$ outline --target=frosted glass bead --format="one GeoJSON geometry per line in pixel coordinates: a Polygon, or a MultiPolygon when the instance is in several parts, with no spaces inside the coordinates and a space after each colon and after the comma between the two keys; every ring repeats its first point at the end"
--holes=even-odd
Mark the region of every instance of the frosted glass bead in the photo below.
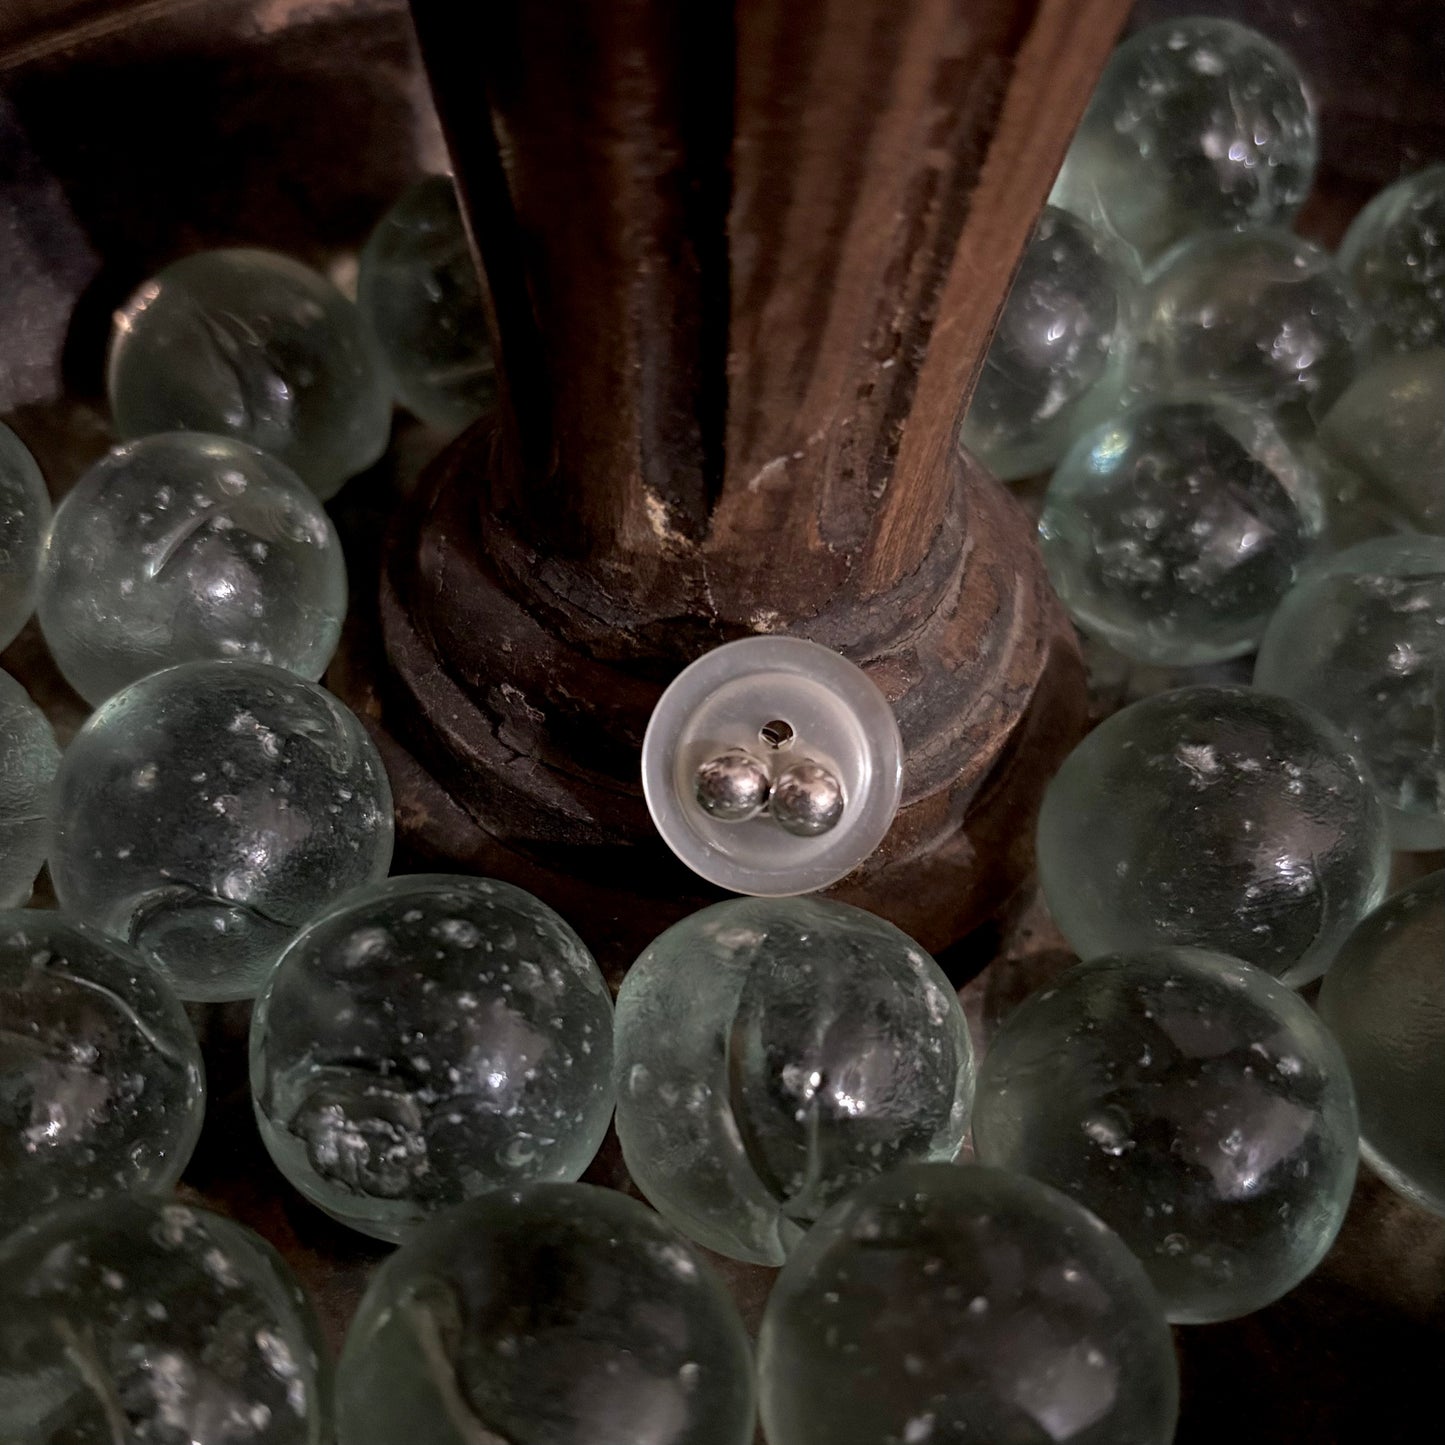
{"type": "Polygon", "coordinates": [[[345,480],[375,463],[386,449],[391,421],[391,383],[375,341],[357,309],[327,279],[291,258],[258,249],[204,251],[172,263],[140,288],[116,315],[108,362],[108,387],[116,428],[125,439],[178,429],[226,435],[257,446],[293,469],[322,499],[332,496],[345,480]]]}
{"type": "Polygon", "coordinates": [[[243,661],[194,662],[153,674],[119,691],[93,715],[66,751],[55,785],[55,836],[49,865],[61,905],[138,948],[190,1000],[252,997],[297,930],[347,889],[384,878],[391,859],[393,831],[391,794],[379,754],[358,719],[325,690],[274,668],[243,661]]]}
{"type": "Polygon", "coordinates": [[[1288,224],[1309,192],[1318,159],[1318,124],[1300,74],[1289,56],[1257,31],[1213,16],[1164,21],[1141,30],[1118,47],[1099,81],[1050,198],[1129,243],[1148,259],[1195,230],[1288,224]]]}
{"type": "Polygon", "coordinates": [[[1341,509],[1352,518],[1373,521],[1376,532],[1389,528],[1445,534],[1445,381],[1445,349],[1381,357],[1366,368],[1332,406],[1319,425],[1320,446],[1356,478],[1356,487],[1341,509]]]}
{"type": "Polygon", "coordinates": [[[58,1204],[135,1192],[165,1192],[177,1181],[189,1158],[201,1128],[205,1093],[201,1053],[185,1010],[165,981],[134,950],[58,913],[41,910],[0,910],[0,1210],[0,1238],[58,1204]]]}
{"type": "Polygon", "coordinates": [[[729,1295],[703,1259],[643,1205],[614,1191],[576,1184],[533,1184],[514,1191],[496,1189],[429,1222],[377,1271],[350,1329],[338,1374],[338,1445],[397,1445],[401,1440],[453,1445],[751,1445],[754,1427],[754,1399],[748,1338],[729,1295]]]}
{"type": "Polygon", "coordinates": [[[1118,1238],[1072,1200],[1034,1180],[972,1165],[914,1164],[870,1181],[834,1207],[807,1235],[781,1272],[769,1299],[758,1343],[759,1402],[769,1445],[923,1445],[927,1442],[1026,1442],[1030,1445],[1166,1445],[1173,1437],[1178,1401],[1176,1357],[1158,1299],[1138,1261],[1118,1238]]]}
{"type": "Polygon", "coordinates": [[[87,471],[58,507],[46,553],[38,615],[48,645],[67,681],[94,706],[122,686],[164,666],[206,658],[243,658],[275,665],[309,679],[319,678],[335,650],[346,608],[346,572],[339,539],[322,505],[289,468],[243,442],[196,433],[167,433],[121,445],[87,471]]]}
{"type": "Polygon", "coordinates": [[[0,1249],[0,1438],[18,1445],[181,1445],[325,1445],[330,1440],[329,1375],[316,1318],[285,1262],[260,1236],[214,1213],[161,1199],[106,1200],[56,1211],[11,1237],[0,1249]]]}
{"type": "Polygon", "coordinates": [[[1286,598],[1265,635],[1256,665],[1255,685],[1315,708],[1353,741],[1389,812],[1392,841],[1397,849],[1445,848],[1445,734],[1441,722],[1445,691],[1445,537],[1400,535],[1366,541],[1320,564],[1286,598]]]}
{"type": "Polygon", "coordinates": [[[1292,585],[1323,528],[1324,508],[1315,477],[1265,414],[1226,403],[1156,402],[1137,405],[1076,441],[1051,479],[1038,525],[1042,551],[1054,587],[1080,628],[1138,661],[1181,666],[1203,664],[1242,655],[1257,643],[1274,609],[1292,585]]]}
{"type": "Polygon", "coordinates": [[[1445,165],[1437,164],[1398,180],[1375,196],[1356,216],[1339,247],[1339,263],[1370,318],[1372,342],[1377,349],[1406,351],[1445,346],[1445,165]]]}
{"type": "Polygon", "coordinates": [[[961,442],[1001,480],[1017,480],[1053,466],[1078,432],[1103,418],[1117,401],[1131,359],[1138,278],[1132,254],[1067,212],[1048,206],[1027,248],[985,359],[962,429],[961,442]]]}
{"type": "Polygon", "coordinates": [[[50,724],[22,687],[6,673],[0,670],[0,907],[7,908],[24,904],[29,899],[36,876],[45,858],[49,842],[53,779],[61,758],[50,724]]]}
{"type": "Polygon", "coordinates": [[[1315,1268],[1335,1238],[1348,1206],[1356,1170],[1358,1122],[1348,1069],[1337,1045],[1312,1010],[1297,994],[1258,969],[1221,954],[1176,948],[1097,958],[1074,968],[1014,1010],[991,1042],[980,1075],[973,1136],[979,1162],[1035,1177],[1071,1196],[1117,1232],[1145,1266],[1173,1322],[1202,1323],[1245,1315],[1284,1295],[1315,1268]]]}
{"type": "Polygon", "coordinates": [[[281,1171],[310,1201],[353,1227],[383,1238],[400,1239],[432,1213],[493,1188],[537,1180],[576,1180],[595,1156],[612,1114],[612,1004],[600,971],[584,944],[557,914],[531,895],[502,882],[453,875],[401,876],[351,893],[308,925],[285,951],[257,1003],[251,1032],[251,1079],[261,1137],[281,1171]]]}
{"type": "Polygon", "coordinates": [[[957,996],[931,957],[894,926],[855,907],[813,899],[733,899],[700,911],[660,935],[627,973],[616,1002],[617,1129],[632,1179],[655,1206],[687,1235],[730,1257],[778,1265],[819,1213],[860,1183],[903,1160],[954,1158],[965,1134],[973,1087],[972,1049],[957,996]]]}
{"type": "Polygon", "coordinates": [[[1436,872],[1393,895],[1350,934],[1323,985],[1319,1001],[1320,1013],[1339,1041],[1354,1079],[1359,1101],[1363,1156],[1388,1183],[1412,1200],[1445,1216],[1445,1138],[1439,1124],[1445,1113],[1445,873],[1436,872]]]}
{"type": "Polygon", "coordinates": [[[1136,379],[1148,391],[1179,397],[1223,397],[1276,410],[1290,427],[1305,431],[1347,386],[1353,375],[1364,328],[1364,316],[1330,255],[1314,243],[1274,229],[1239,233],[1212,231],[1189,238],[1160,259],[1144,294],[1136,379]]]}
{"type": "Polygon", "coordinates": [[[1197,686],[1166,692],[1132,704],[1100,724],[1070,754],[1046,791],[1038,826],[1039,879],[1057,924],[1081,957],[1192,944],[1243,959],[1296,987],[1321,974],[1350,928],[1382,898],[1389,860],[1385,813],[1347,742],[1323,717],[1296,703],[1241,686],[1197,686]]]}
{"type": "Polygon", "coordinates": [[[446,176],[429,176],[410,188],[381,219],[361,253],[356,302],[380,343],[402,403],[418,417],[445,432],[458,432],[490,407],[496,398],[496,374],[483,306],[481,281],[467,240],[452,180],[446,176]]]}
{"type": "Polygon", "coordinates": [[[33,612],[41,554],[51,514],[51,505],[46,485],[30,452],[13,432],[0,422],[0,650],[9,645],[33,612]]]}

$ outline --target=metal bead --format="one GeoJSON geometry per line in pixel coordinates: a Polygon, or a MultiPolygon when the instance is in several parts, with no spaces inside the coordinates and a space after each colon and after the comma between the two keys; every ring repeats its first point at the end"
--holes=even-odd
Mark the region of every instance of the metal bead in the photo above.
{"type": "Polygon", "coordinates": [[[731,749],[705,762],[698,768],[695,779],[695,796],[698,804],[711,818],[727,822],[741,822],[756,816],[768,802],[770,786],[768,772],[758,760],[743,749],[731,749]]]}
{"type": "Polygon", "coordinates": [[[773,784],[770,806],[771,815],[778,825],[790,834],[807,837],[820,835],[831,830],[842,816],[844,801],[842,785],[830,771],[812,760],[803,759],[781,772],[773,784]]]}

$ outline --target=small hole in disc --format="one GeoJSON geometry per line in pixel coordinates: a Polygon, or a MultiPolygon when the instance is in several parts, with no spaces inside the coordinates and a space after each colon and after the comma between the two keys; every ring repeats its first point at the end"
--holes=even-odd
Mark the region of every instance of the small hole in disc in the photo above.
{"type": "Polygon", "coordinates": [[[760,730],[759,736],[762,743],[773,749],[781,750],[789,746],[794,741],[794,731],[790,724],[783,720],[775,719],[764,724],[760,730]]]}

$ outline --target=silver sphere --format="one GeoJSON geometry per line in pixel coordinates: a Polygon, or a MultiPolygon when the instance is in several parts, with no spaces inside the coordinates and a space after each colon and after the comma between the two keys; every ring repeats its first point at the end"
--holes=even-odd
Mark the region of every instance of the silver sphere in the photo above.
{"type": "Polygon", "coordinates": [[[771,817],[788,833],[799,836],[816,836],[831,830],[841,818],[844,805],[842,785],[830,771],[814,761],[804,759],[790,766],[778,776],[773,785],[770,803],[771,817]]]}
{"type": "Polygon", "coordinates": [[[712,818],[725,822],[744,821],[757,815],[769,800],[770,783],[767,771],[759,761],[742,749],[732,749],[705,762],[698,768],[695,778],[695,795],[698,805],[712,818]]]}

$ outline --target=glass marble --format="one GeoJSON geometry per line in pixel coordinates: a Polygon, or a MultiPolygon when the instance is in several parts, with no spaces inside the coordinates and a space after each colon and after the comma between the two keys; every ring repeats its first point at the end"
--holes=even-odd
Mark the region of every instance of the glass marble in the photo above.
{"type": "Polygon", "coordinates": [[[125,439],[178,429],[225,435],[257,446],[291,468],[323,499],[332,496],[345,480],[375,463],[387,447],[391,417],[391,382],[376,343],[358,310],[326,278],[291,258],[262,250],[230,249],[197,253],[173,263],[139,288],[115,317],[106,376],[116,428],[125,439]]]}
{"type": "Polygon", "coordinates": [[[411,412],[434,427],[450,433],[459,431],[494,404],[497,379],[482,299],[482,284],[467,239],[451,178],[431,175],[410,188],[381,219],[361,253],[356,302],[378,339],[393,376],[399,399],[411,412]]]}
{"type": "Polygon", "coordinates": [[[359,720],[327,691],[277,669],[241,660],[187,663],[150,675],[115,694],[93,715],[66,751],[55,785],[55,831],[49,867],[61,905],[136,947],[168,976],[183,999],[214,1000],[251,997],[298,929],[348,889],[386,876],[394,838],[390,789],[379,755],[359,720]]]}
{"type": "Polygon", "coordinates": [[[1229,954],[1298,987],[1322,973],[1346,934],[1383,896],[1389,859],[1385,813],[1347,741],[1324,718],[1295,702],[1237,686],[1195,686],[1166,692],[1134,703],[1103,722],[1074,749],[1046,790],[1037,832],[1039,878],[1056,923],[1081,957],[1191,944],[1229,954]]]}
{"type": "Polygon", "coordinates": [[[0,1249],[0,1437],[17,1445],[265,1445],[325,1445],[329,1441],[328,1370],[317,1320],[285,1262],[258,1234],[208,1211],[158,1198],[109,1199],[55,1211],[13,1236],[0,1249]]]}
{"type": "Polygon", "coordinates": [[[1339,247],[1337,260],[1370,317],[1372,343],[1379,350],[1413,351],[1445,346],[1445,164],[1437,164],[1398,180],[1378,194],[1356,216],[1339,247]]]}
{"type": "Polygon", "coordinates": [[[52,785],[61,755],[48,720],[16,680],[0,670],[0,909],[22,905],[29,899],[36,876],[45,858],[49,842],[52,785]]]}
{"type": "Polygon", "coordinates": [[[1393,846],[1410,850],[1445,848],[1445,598],[1445,537],[1403,535],[1369,540],[1332,557],[1311,571],[1285,600],[1267,630],[1256,662],[1254,685],[1315,708],[1353,741],[1387,807],[1393,846]]]}
{"type": "Polygon", "coordinates": [[[1244,228],[1288,224],[1309,192],[1318,159],[1318,123],[1299,72],[1287,54],[1256,31],[1225,19],[1194,17],[1154,24],[1130,37],[1111,56],[1069,150],[1050,199],[1129,243],[1147,260],[1192,232],[1210,228],[1244,228]]]}
{"type": "Polygon", "coordinates": [[[1118,399],[1132,354],[1138,277],[1131,253],[1064,210],[1047,207],[1027,247],[983,365],[961,432],[961,442],[1001,480],[1017,480],[1053,466],[1076,433],[1103,418],[1118,399]]]}
{"type": "Polygon", "coordinates": [[[52,910],[0,911],[0,1207],[0,1237],[57,1204],[129,1193],[170,1190],[187,1163],[201,1128],[205,1094],[201,1052],[184,1008],[165,980],[132,949],[52,910]]]}
{"type": "Polygon", "coordinates": [[[48,646],[68,683],[94,706],[124,685],[168,665],[205,658],[238,657],[275,665],[309,679],[320,678],[335,649],[346,610],[346,570],[339,539],[320,501],[287,467],[249,445],[225,437],[179,432],[151,436],[116,448],[86,472],[57,508],[43,566],[38,615],[48,646]]]}
{"type": "Polygon", "coordinates": [[[1358,1119],[1348,1070],[1336,1042],[1300,996],[1259,969],[1224,955],[1187,947],[1100,957],[1075,967],[1013,1011],[990,1044],[980,1073],[972,1136],[979,1162],[1035,1177],[1069,1195],[1114,1229],[1141,1260],[1174,1323],[1205,1323],[1245,1315],[1284,1295],[1312,1271],[1332,1244],[1347,1211],[1356,1170],[1358,1119]]]}
{"type": "Polygon", "coordinates": [[[1320,1013],[1339,1042],[1354,1079],[1359,1102],[1363,1157],[1393,1188],[1428,1209],[1445,1216],[1445,1136],[1439,1124],[1445,1113],[1445,870],[1431,874],[1393,895],[1352,932],[1325,980],[1319,1000],[1320,1013]]]}
{"type": "Polygon", "coordinates": [[[755,1413],[749,1342],[732,1300],[704,1260],[646,1207],[618,1192],[577,1184],[539,1183],[485,1194],[429,1222],[377,1271],[348,1333],[338,1373],[338,1445],[396,1445],[401,1440],[450,1445],[750,1445],[755,1413]]]}
{"type": "Polygon", "coordinates": [[[629,970],[618,993],[616,1021],[617,1130],[631,1177],[651,1203],[688,1236],[729,1257],[779,1265],[805,1230],[828,1206],[865,1180],[907,1159],[953,1159],[963,1141],[973,1092],[972,1047],[957,996],[934,961],[904,933],[862,909],[817,899],[732,899],[689,916],[656,939],[629,970]]]}
{"type": "Polygon", "coordinates": [[[1345,506],[1352,516],[1376,519],[1374,530],[1417,530],[1445,536],[1445,349],[1382,357],[1366,367],[1323,417],[1319,429],[1319,446],[1358,480],[1345,506]]]}
{"type": "Polygon", "coordinates": [[[1185,397],[1222,397],[1275,410],[1291,426],[1305,432],[1352,380],[1364,326],[1363,315],[1332,258],[1321,247],[1279,229],[1238,232],[1212,231],[1189,238],[1162,258],[1150,279],[1143,301],[1135,381],[1151,393],[1185,397]]]}
{"type": "Polygon", "coordinates": [[[1195,402],[1146,402],[1134,406],[1076,441],[1052,476],[1038,523],[1042,553],[1054,587],[1080,628],[1140,662],[1184,666],[1215,662],[1244,654],[1256,644],[1276,606],[1294,582],[1323,528],[1324,509],[1316,479],[1266,414],[1230,404],[1195,402]]]}
{"type": "Polygon", "coordinates": [[[1165,1445],[1172,1440],[1178,1405],[1177,1364],[1159,1301],[1138,1261],[1115,1235],[1071,1199],[1032,1179],[972,1165],[913,1164],[871,1181],[829,1211],[801,1243],[779,1276],[768,1302],[758,1342],[759,1402],[769,1445],[925,1445],[929,1442],[1015,1442],[1019,1445],[1165,1445]]]}
{"type": "Polygon", "coordinates": [[[582,941],[556,913],[530,894],[502,882],[451,875],[399,877],[350,894],[307,926],[286,950],[256,1004],[251,1033],[251,1081],[260,1133],[277,1166],[307,1198],[343,1222],[381,1238],[399,1239],[436,1211],[498,1186],[579,1178],[598,1150],[612,1113],[612,1003],[600,971],[582,941]]]}
{"type": "Polygon", "coordinates": [[[47,488],[32,455],[12,430],[0,422],[0,650],[9,645],[33,612],[42,550],[51,514],[51,505],[47,488]]]}

